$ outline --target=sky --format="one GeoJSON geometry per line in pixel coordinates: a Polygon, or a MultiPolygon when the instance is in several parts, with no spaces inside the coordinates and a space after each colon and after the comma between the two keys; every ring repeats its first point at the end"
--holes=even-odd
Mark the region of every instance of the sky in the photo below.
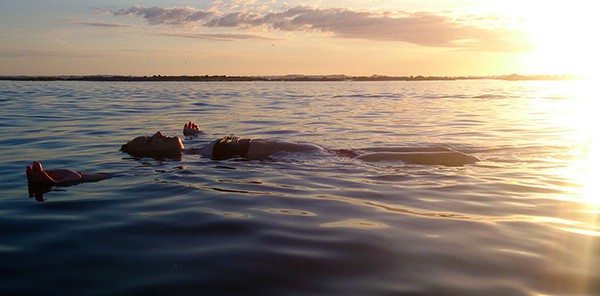
{"type": "Polygon", "coordinates": [[[164,0],[95,0],[0,0],[0,75],[286,75],[290,74],[321,75],[343,74],[347,75],[440,76],[528,74],[573,74],[585,76],[593,75],[599,50],[594,32],[600,25],[592,0],[550,1],[524,0],[377,0],[335,1],[225,0],[164,0]]]}

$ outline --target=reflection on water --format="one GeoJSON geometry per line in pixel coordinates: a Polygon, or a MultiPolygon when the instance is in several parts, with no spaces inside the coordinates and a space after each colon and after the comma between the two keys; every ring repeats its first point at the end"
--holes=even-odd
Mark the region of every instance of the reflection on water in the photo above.
{"type": "Polygon", "coordinates": [[[582,81],[569,90],[572,94],[572,99],[562,106],[560,112],[552,112],[556,115],[551,118],[566,130],[564,140],[573,144],[569,152],[573,157],[567,161],[554,160],[562,164],[554,172],[574,186],[567,189],[563,197],[556,198],[572,201],[576,203],[573,209],[575,215],[568,218],[580,222],[578,227],[564,227],[559,229],[575,233],[590,236],[600,236],[600,223],[598,216],[600,205],[600,186],[597,178],[600,174],[600,147],[597,143],[600,139],[600,120],[594,109],[594,92],[590,81],[582,81]]]}
{"type": "Polygon", "coordinates": [[[321,227],[332,228],[339,228],[364,229],[382,229],[390,227],[383,223],[360,219],[347,219],[349,220],[338,221],[334,222],[324,223],[320,225],[321,227]]]}
{"type": "Polygon", "coordinates": [[[213,209],[206,209],[207,212],[221,216],[225,218],[240,219],[248,219],[252,217],[249,214],[245,213],[237,212],[233,212],[221,211],[213,209]]]}
{"type": "Polygon", "coordinates": [[[266,209],[265,211],[269,213],[276,214],[287,215],[306,216],[314,216],[317,214],[301,210],[289,209],[266,209]]]}
{"type": "Polygon", "coordinates": [[[600,265],[600,193],[595,176],[599,175],[598,117],[594,112],[594,93],[580,81],[534,82],[476,81],[333,83],[109,83],[80,82],[0,82],[0,180],[0,248],[0,295],[55,295],[65,291],[75,294],[162,294],[173,295],[216,294],[305,294],[364,295],[411,294],[434,295],[600,295],[600,277],[594,268],[600,265]],[[229,135],[312,143],[334,149],[371,148],[429,149],[446,147],[475,156],[482,161],[465,166],[451,167],[386,161],[371,163],[345,157],[317,155],[284,155],[272,161],[213,161],[194,154],[173,158],[132,157],[117,150],[129,139],[160,130],[169,135],[180,135],[183,122],[196,121],[208,135],[184,140],[186,147],[198,147],[214,139],[229,135]],[[86,172],[113,172],[117,177],[97,183],[59,188],[28,188],[23,168],[34,160],[41,160],[46,168],[70,168],[86,172]]]}

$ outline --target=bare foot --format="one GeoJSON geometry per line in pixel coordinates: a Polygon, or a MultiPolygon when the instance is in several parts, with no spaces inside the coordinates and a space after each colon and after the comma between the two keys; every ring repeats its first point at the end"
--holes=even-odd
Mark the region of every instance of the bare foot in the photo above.
{"type": "Polygon", "coordinates": [[[29,182],[38,183],[53,183],[51,184],[58,183],[44,171],[40,162],[34,161],[31,166],[27,166],[26,170],[27,178],[29,182]]]}
{"type": "Polygon", "coordinates": [[[30,183],[49,184],[60,186],[67,186],[77,184],[82,182],[83,178],[82,174],[73,170],[67,169],[61,169],[43,170],[41,162],[34,161],[31,166],[27,166],[26,170],[27,178],[30,183]]]}
{"type": "Polygon", "coordinates": [[[195,123],[191,122],[187,122],[189,123],[184,124],[183,133],[185,136],[192,136],[197,135],[203,133],[198,127],[195,123]]]}

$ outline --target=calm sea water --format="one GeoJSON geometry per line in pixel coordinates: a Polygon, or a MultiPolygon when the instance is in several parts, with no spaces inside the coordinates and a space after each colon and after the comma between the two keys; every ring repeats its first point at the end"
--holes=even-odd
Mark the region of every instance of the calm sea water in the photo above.
{"type": "Polygon", "coordinates": [[[597,95],[583,82],[514,82],[480,80],[427,82],[239,83],[0,82],[0,295],[155,295],[403,295],[525,295],[600,294],[600,210],[598,116],[592,113],[597,95]],[[308,142],[331,148],[447,146],[480,157],[480,163],[459,167],[410,165],[399,162],[366,163],[359,160],[323,155],[281,155],[273,161],[213,161],[197,155],[184,155],[182,159],[135,159],[118,151],[120,145],[133,137],[157,132],[181,136],[182,123],[193,120],[207,132],[205,137],[183,140],[189,148],[226,135],[308,142]],[[118,176],[101,182],[52,189],[41,202],[29,197],[24,167],[34,160],[42,161],[46,168],[71,168],[86,172],[112,172],[118,176]]]}

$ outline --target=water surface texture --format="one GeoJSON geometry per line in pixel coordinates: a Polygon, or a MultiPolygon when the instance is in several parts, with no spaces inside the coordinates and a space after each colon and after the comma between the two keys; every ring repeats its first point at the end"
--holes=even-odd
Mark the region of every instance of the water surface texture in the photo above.
{"type": "Polygon", "coordinates": [[[600,150],[598,146],[598,115],[591,112],[595,98],[583,82],[518,82],[475,80],[424,82],[191,83],[55,82],[0,82],[0,295],[161,295],[527,295],[600,294],[600,201],[598,181],[600,150]],[[198,147],[211,140],[227,135],[313,143],[328,148],[404,147],[449,147],[481,158],[477,164],[455,167],[406,164],[399,162],[368,162],[331,155],[281,154],[272,161],[215,161],[196,155],[184,155],[182,159],[134,158],[117,150],[129,139],[158,131],[180,136],[183,123],[194,120],[208,134],[183,141],[187,147],[198,147]],[[36,159],[47,168],[70,168],[86,172],[110,172],[118,175],[112,179],[68,187],[57,187],[40,198],[29,197],[24,167],[36,159]]]}

